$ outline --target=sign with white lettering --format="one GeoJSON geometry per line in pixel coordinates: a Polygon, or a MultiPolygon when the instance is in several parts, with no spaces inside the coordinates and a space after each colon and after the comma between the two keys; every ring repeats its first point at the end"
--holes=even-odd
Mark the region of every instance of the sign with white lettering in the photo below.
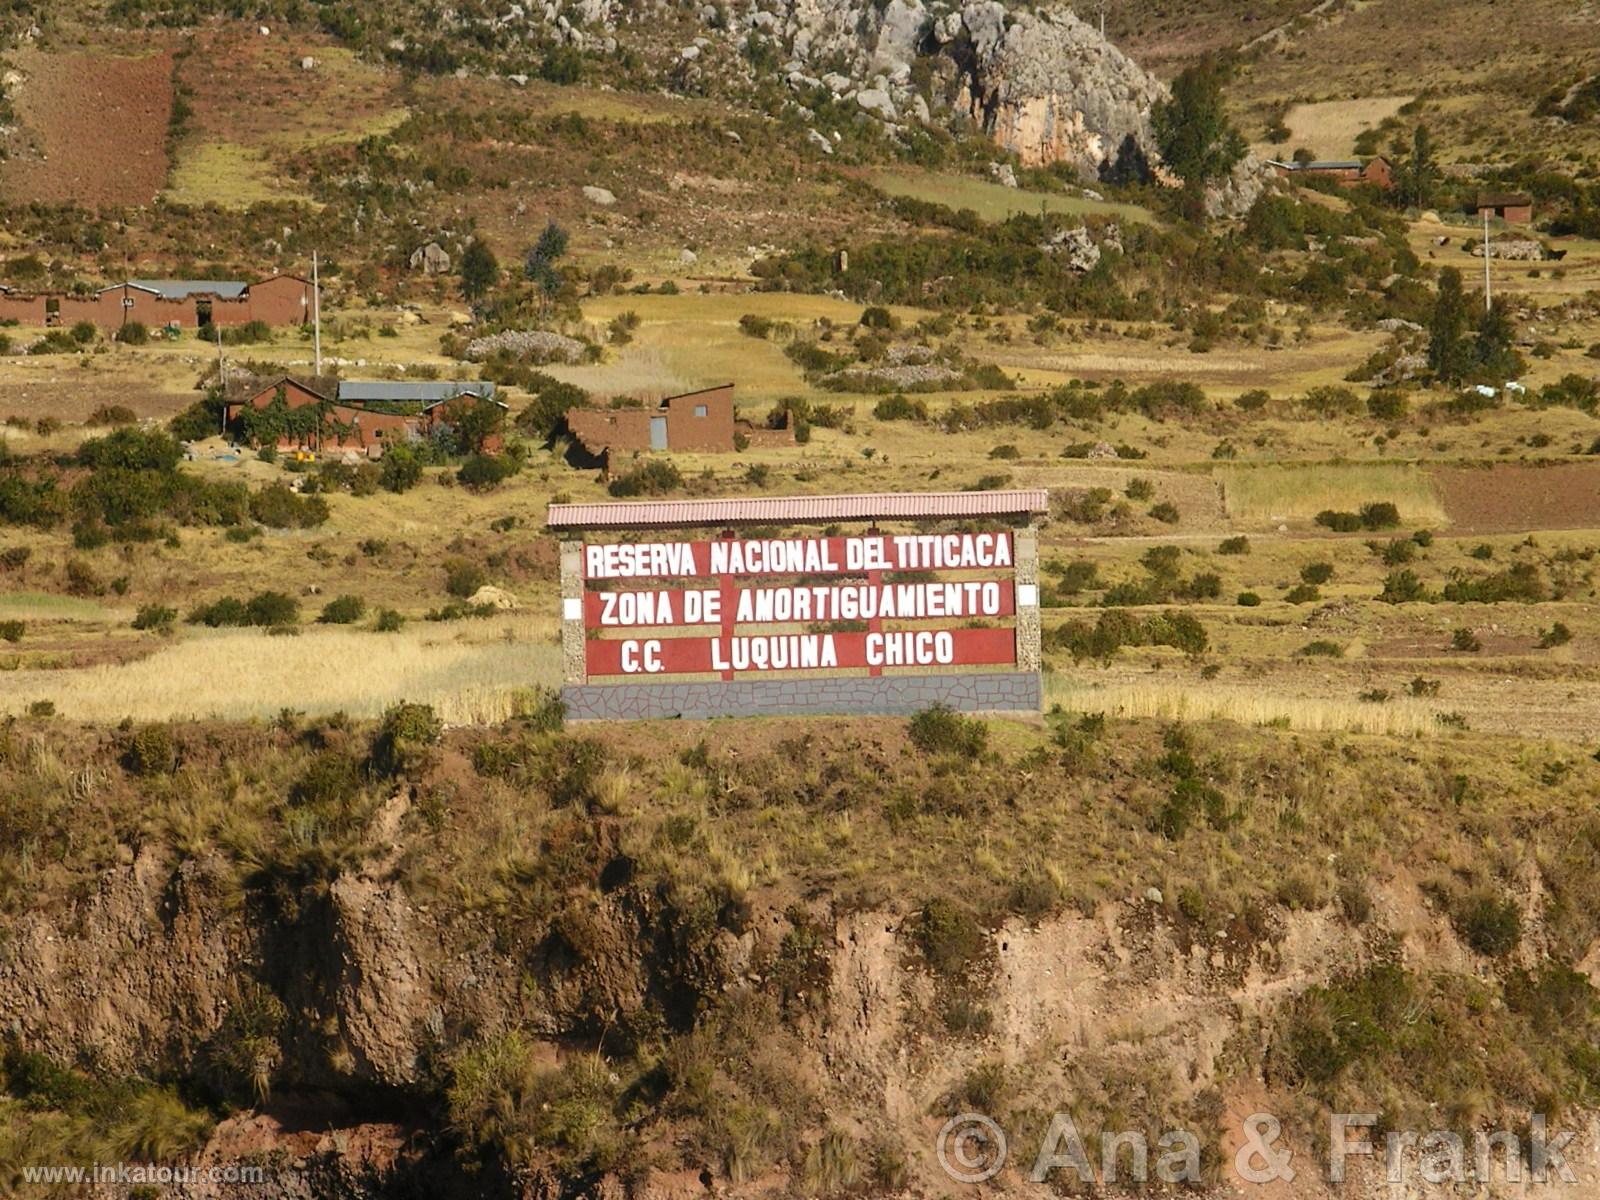
{"type": "Polygon", "coordinates": [[[1013,534],[1004,531],[593,543],[581,547],[582,598],[569,600],[574,618],[582,605],[584,670],[587,678],[715,674],[726,680],[756,674],[801,671],[897,671],[1013,664],[1017,658],[1014,618],[1019,604],[1013,534]]]}

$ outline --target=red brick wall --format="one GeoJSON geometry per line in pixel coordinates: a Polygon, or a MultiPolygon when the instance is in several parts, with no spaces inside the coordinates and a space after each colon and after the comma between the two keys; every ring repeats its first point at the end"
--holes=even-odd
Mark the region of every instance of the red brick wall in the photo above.
{"type": "Polygon", "coordinates": [[[604,410],[600,409],[572,409],[567,412],[567,423],[573,434],[595,453],[609,447],[621,451],[647,451],[650,445],[650,410],[638,409],[604,410]]]}

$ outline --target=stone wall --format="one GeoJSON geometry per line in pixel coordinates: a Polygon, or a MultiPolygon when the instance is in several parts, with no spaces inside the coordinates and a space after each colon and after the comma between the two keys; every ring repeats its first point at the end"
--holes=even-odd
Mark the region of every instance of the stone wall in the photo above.
{"type": "Polygon", "coordinates": [[[561,689],[569,720],[595,720],[822,715],[906,715],[939,703],[961,711],[1039,711],[1042,702],[1041,676],[1030,672],[992,672],[938,675],[818,678],[648,684],[568,685],[561,689]]]}

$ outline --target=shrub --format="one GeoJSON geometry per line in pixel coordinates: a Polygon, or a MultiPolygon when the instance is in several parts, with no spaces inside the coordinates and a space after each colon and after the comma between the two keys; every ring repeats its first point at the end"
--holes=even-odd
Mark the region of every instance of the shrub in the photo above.
{"type": "Polygon", "coordinates": [[[1125,488],[1124,493],[1129,500],[1142,503],[1153,498],[1155,493],[1155,485],[1150,479],[1136,478],[1129,481],[1125,488]]]}
{"type": "Polygon", "coordinates": [[[1236,407],[1245,412],[1255,412],[1261,410],[1271,399],[1270,393],[1263,389],[1252,389],[1241,394],[1235,401],[1236,407]]]}
{"type": "Polygon", "coordinates": [[[1327,640],[1317,640],[1307,644],[1297,652],[1302,657],[1319,657],[1342,658],[1344,653],[1343,647],[1337,643],[1327,640]]]}
{"type": "Polygon", "coordinates": [[[1302,583],[1289,590],[1285,595],[1285,601],[1292,604],[1299,604],[1315,602],[1321,599],[1320,590],[1314,585],[1302,583]]]}
{"type": "Polygon", "coordinates": [[[404,625],[404,616],[396,610],[391,608],[385,608],[378,611],[376,618],[374,628],[376,632],[398,632],[404,625]]]}
{"type": "Polygon", "coordinates": [[[268,527],[283,529],[316,527],[328,521],[329,509],[326,500],[319,496],[300,496],[283,483],[276,483],[254,493],[249,499],[249,513],[253,519],[268,527]]]}
{"type": "Polygon", "coordinates": [[[408,446],[397,445],[386,449],[381,461],[379,480],[383,488],[398,494],[407,491],[420,481],[422,474],[422,464],[415,451],[408,446]]]}
{"type": "Polygon", "coordinates": [[[86,424],[90,426],[117,426],[135,424],[138,419],[133,410],[123,405],[104,405],[97,408],[87,419],[86,424]]]}
{"type": "Polygon", "coordinates": [[[153,604],[140,606],[132,623],[132,628],[139,630],[165,630],[171,628],[178,614],[174,608],[153,604]]]}
{"type": "Polygon", "coordinates": [[[1337,532],[1358,532],[1364,525],[1360,514],[1333,510],[1324,510],[1315,517],[1316,524],[1337,532]]]}
{"type": "Polygon", "coordinates": [[[56,710],[54,702],[49,700],[38,700],[30,703],[27,710],[30,717],[37,718],[49,718],[55,716],[56,710]]]}
{"type": "Polygon", "coordinates": [[[0,622],[0,640],[13,644],[20,643],[25,633],[25,622],[19,619],[9,619],[0,622]]]}
{"type": "Polygon", "coordinates": [[[410,773],[422,767],[432,756],[432,749],[442,741],[443,724],[430,705],[401,703],[385,711],[374,748],[374,762],[384,774],[410,773]]]}
{"type": "Polygon", "coordinates": [[[32,554],[31,547],[17,546],[0,551],[0,570],[13,571],[20,570],[25,566],[32,554]]]}
{"type": "Polygon", "coordinates": [[[915,714],[908,723],[908,735],[913,745],[926,754],[948,754],[969,759],[976,759],[986,748],[989,730],[987,725],[980,719],[966,717],[943,705],[934,705],[915,714]]]}
{"type": "Polygon", "coordinates": [[[623,498],[650,495],[660,495],[681,487],[684,481],[681,473],[673,463],[665,459],[648,459],[630,471],[612,480],[608,487],[611,496],[623,498]]]}
{"type": "Polygon", "coordinates": [[[1362,506],[1359,514],[1362,527],[1374,531],[1398,527],[1402,520],[1396,506],[1389,502],[1370,502],[1362,506]]]}
{"type": "Polygon", "coordinates": [[[446,576],[445,589],[448,594],[464,599],[472,596],[488,582],[487,575],[482,566],[465,559],[451,559],[445,565],[446,576]]]}
{"type": "Polygon", "coordinates": [[[178,758],[177,747],[170,730],[164,725],[149,725],[140,730],[132,737],[124,758],[125,765],[134,775],[145,776],[171,774],[176,770],[178,758]]]}
{"type": "Polygon", "coordinates": [[[140,346],[147,344],[150,339],[148,327],[137,321],[129,321],[120,328],[115,336],[118,342],[129,345],[140,346]]]}
{"type": "Polygon", "coordinates": [[[76,322],[70,329],[69,336],[72,341],[79,345],[88,345],[94,342],[98,335],[98,328],[92,321],[86,319],[76,322]]]}
{"type": "Polygon", "coordinates": [[[1237,598],[1237,604],[1242,607],[1258,607],[1262,602],[1262,598],[1256,593],[1247,591],[1239,594],[1237,598]]]}
{"type": "Polygon", "coordinates": [[[948,977],[960,974],[984,949],[985,935],[974,915],[966,908],[948,899],[936,897],[925,904],[919,917],[915,933],[917,942],[929,967],[937,973],[948,977]]]}
{"type": "Polygon", "coordinates": [[[994,446],[989,453],[989,458],[993,460],[1015,460],[1020,458],[1020,452],[1014,444],[1007,443],[994,446]]]}
{"type": "Polygon", "coordinates": [[[1522,939],[1521,912],[1513,901],[1500,898],[1484,889],[1467,894],[1451,907],[1450,918],[1459,935],[1475,952],[1491,957],[1502,957],[1514,951],[1522,939]]]}
{"type": "Polygon", "coordinates": [[[299,603],[285,593],[269,590],[256,594],[245,606],[246,624],[266,627],[292,625],[299,620],[299,603]]]}
{"type": "Polygon", "coordinates": [[[356,623],[366,614],[366,603],[363,598],[355,595],[341,595],[324,606],[318,618],[318,623],[346,625],[356,623]]]}
{"type": "Polygon", "coordinates": [[[1156,520],[1166,524],[1177,524],[1180,520],[1180,513],[1176,506],[1170,502],[1161,502],[1152,507],[1149,511],[1149,515],[1156,520]]]}
{"type": "Polygon", "coordinates": [[[490,491],[516,472],[516,464],[509,457],[475,453],[464,462],[457,472],[457,481],[472,491],[490,491]]]}
{"type": "Polygon", "coordinates": [[[1223,555],[1235,556],[1248,554],[1251,548],[1248,536],[1240,535],[1225,539],[1219,544],[1217,552],[1223,555]]]}
{"type": "Polygon", "coordinates": [[[1300,576],[1304,584],[1319,585],[1329,582],[1334,574],[1334,568],[1332,564],[1327,562],[1315,562],[1301,567],[1300,576]]]}
{"type": "Polygon", "coordinates": [[[1573,636],[1570,630],[1564,623],[1557,621],[1547,630],[1542,631],[1537,645],[1539,649],[1550,649],[1571,643],[1573,636]]]}
{"type": "Polygon", "coordinates": [[[1386,576],[1383,589],[1377,598],[1381,601],[1393,604],[1414,602],[1426,599],[1426,591],[1419,576],[1409,568],[1392,571],[1386,576]]]}
{"type": "Polygon", "coordinates": [[[1451,642],[1451,650],[1472,653],[1482,649],[1481,642],[1472,630],[1467,628],[1458,628],[1453,632],[1451,642]]]}
{"type": "Polygon", "coordinates": [[[913,399],[901,393],[896,393],[878,402],[873,409],[874,418],[881,421],[906,420],[914,420],[925,421],[928,417],[928,407],[923,399],[913,399]]]}

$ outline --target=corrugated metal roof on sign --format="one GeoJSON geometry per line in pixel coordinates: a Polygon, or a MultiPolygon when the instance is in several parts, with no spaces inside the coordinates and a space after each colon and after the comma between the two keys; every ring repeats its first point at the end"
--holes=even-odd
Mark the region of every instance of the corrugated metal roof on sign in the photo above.
{"type": "Polygon", "coordinates": [[[709,525],[733,523],[774,524],[879,519],[963,518],[1041,513],[1048,509],[1048,492],[1044,489],[931,493],[895,493],[785,497],[759,497],[706,500],[552,504],[548,507],[547,526],[557,529],[709,525]]]}

